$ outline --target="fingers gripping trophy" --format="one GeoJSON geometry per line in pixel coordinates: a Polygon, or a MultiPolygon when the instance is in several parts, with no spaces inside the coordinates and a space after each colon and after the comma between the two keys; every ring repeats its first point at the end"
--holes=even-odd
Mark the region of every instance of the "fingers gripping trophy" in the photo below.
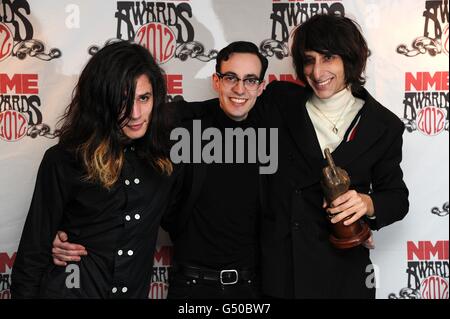
{"type": "MultiPolygon", "coordinates": [[[[333,246],[340,249],[345,249],[357,246],[365,242],[370,237],[371,232],[366,222],[360,219],[349,225],[344,225],[344,221],[349,219],[353,216],[351,215],[334,224],[330,224],[332,230],[329,239],[333,246]]],[[[328,148],[327,147],[324,151],[328,166],[324,167],[322,171],[323,174],[321,183],[325,198],[327,203],[331,203],[341,195],[347,192],[350,186],[350,178],[345,170],[336,166],[328,148]]],[[[335,215],[328,214],[329,220],[335,215]]]]}

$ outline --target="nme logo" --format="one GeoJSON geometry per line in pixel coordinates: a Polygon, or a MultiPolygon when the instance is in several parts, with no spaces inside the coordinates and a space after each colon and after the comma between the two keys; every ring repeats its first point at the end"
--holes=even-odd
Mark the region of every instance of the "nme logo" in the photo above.
{"type": "Polygon", "coordinates": [[[138,30],[136,34],[136,42],[148,49],[157,62],[161,64],[166,62],[170,60],[175,54],[176,44],[176,38],[174,32],[167,26],[161,23],[157,22],[152,22],[141,26],[138,30]]]}
{"type": "Polygon", "coordinates": [[[10,271],[12,268],[16,257],[16,253],[13,253],[11,257],[10,257],[8,253],[4,252],[0,252],[0,300],[5,299],[10,299],[11,297],[10,291],[11,283],[11,276],[10,271]]]}
{"type": "Polygon", "coordinates": [[[2,23],[0,23],[0,62],[5,59],[11,54],[13,47],[14,41],[12,33],[6,25],[2,23]]]}
{"type": "Polygon", "coordinates": [[[420,241],[416,244],[415,242],[407,241],[408,260],[431,260],[433,256],[440,260],[449,260],[449,241],[438,241],[434,244],[430,241],[420,241]]]}
{"type": "Polygon", "coordinates": [[[167,296],[169,285],[168,286],[169,276],[169,269],[171,265],[172,257],[172,246],[160,246],[155,250],[154,259],[154,264],[151,283],[150,286],[149,299],[165,299],[167,296]]]}
{"type": "Polygon", "coordinates": [[[432,73],[428,72],[418,72],[414,73],[410,72],[405,72],[405,82],[404,117],[407,122],[407,127],[408,131],[418,130],[423,134],[429,136],[437,135],[448,129],[448,108],[449,72],[446,71],[432,73]]]}
{"type": "Polygon", "coordinates": [[[407,241],[408,267],[408,287],[420,292],[422,299],[449,299],[449,285],[448,281],[449,273],[449,240],[443,240],[434,242],[428,241],[421,241],[417,242],[407,241]]]}
{"type": "Polygon", "coordinates": [[[15,74],[11,77],[7,74],[0,73],[0,139],[9,142],[15,142],[27,135],[28,128],[28,124],[31,120],[30,115],[30,110],[23,105],[27,99],[26,95],[39,94],[38,83],[38,74],[15,74]],[[13,95],[8,94],[13,92],[13,95]]]}

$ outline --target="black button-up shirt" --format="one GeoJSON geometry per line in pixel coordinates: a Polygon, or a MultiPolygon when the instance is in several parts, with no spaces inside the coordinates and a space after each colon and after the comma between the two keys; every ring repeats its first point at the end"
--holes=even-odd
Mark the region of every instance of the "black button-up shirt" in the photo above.
{"type": "Polygon", "coordinates": [[[138,156],[134,146],[128,146],[125,150],[125,162],[118,182],[109,190],[99,185],[84,181],[85,171],[73,155],[57,144],[46,152],[40,166],[30,209],[27,217],[12,273],[12,285],[11,290],[13,298],[35,298],[39,297],[56,298],[147,298],[151,277],[155,245],[161,216],[170,207],[177,183],[178,170],[169,177],[160,175],[152,166],[138,156]],[[70,242],[84,245],[88,252],[88,256],[83,256],[80,262],[71,263],[70,267],[60,267],[53,264],[51,256],[52,241],[58,229],[67,232],[70,242]]]}

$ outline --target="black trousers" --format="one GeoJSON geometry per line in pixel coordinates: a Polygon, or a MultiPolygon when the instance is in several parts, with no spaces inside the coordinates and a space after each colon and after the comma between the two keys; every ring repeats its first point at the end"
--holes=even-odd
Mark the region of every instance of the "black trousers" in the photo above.
{"type": "Polygon", "coordinates": [[[257,299],[261,297],[260,290],[259,280],[255,278],[254,280],[241,282],[230,285],[223,285],[218,281],[195,279],[186,276],[180,273],[171,273],[169,280],[169,287],[167,299],[257,299]]]}

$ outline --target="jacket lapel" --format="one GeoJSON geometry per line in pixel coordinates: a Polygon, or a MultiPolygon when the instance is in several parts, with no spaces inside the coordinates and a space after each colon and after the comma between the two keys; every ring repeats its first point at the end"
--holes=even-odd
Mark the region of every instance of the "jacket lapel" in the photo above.
{"type": "MultiPolygon", "coordinates": [[[[300,90],[295,92],[293,96],[285,99],[285,104],[280,105],[280,111],[287,126],[288,130],[298,149],[303,156],[308,166],[311,170],[311,176],[304,181],[305,185],[312,183],[320,176],[316,174],[326,165],[314,127],[308,114],[306,108],[306,102],[311,95],[309,91],[300,90]]],[[[377,103],[364,88],[357,97],[363,99],[365,103],[360,113],[361,117],[357,127],[357,131],[353,140],[346,142],[344,139],[332,154],[337,165],[343,167],[349,164],[373,146],[382,135],[386,125],[378,119],[376,108],[377,103]]]]}
{"type": "Polygon", "coordinates": [[[384,123],[378,119],[376,108],[377,103],[364,88],[362,95],[356,96],[366,101],[360,113],[361,118],[356,129],[357,129],[354,139],[347,142],[344,139],[332,154],[337,165],[344,167],[348,165],[359,157],[373,146],[381,137],[386,127],[384,123]]]}

